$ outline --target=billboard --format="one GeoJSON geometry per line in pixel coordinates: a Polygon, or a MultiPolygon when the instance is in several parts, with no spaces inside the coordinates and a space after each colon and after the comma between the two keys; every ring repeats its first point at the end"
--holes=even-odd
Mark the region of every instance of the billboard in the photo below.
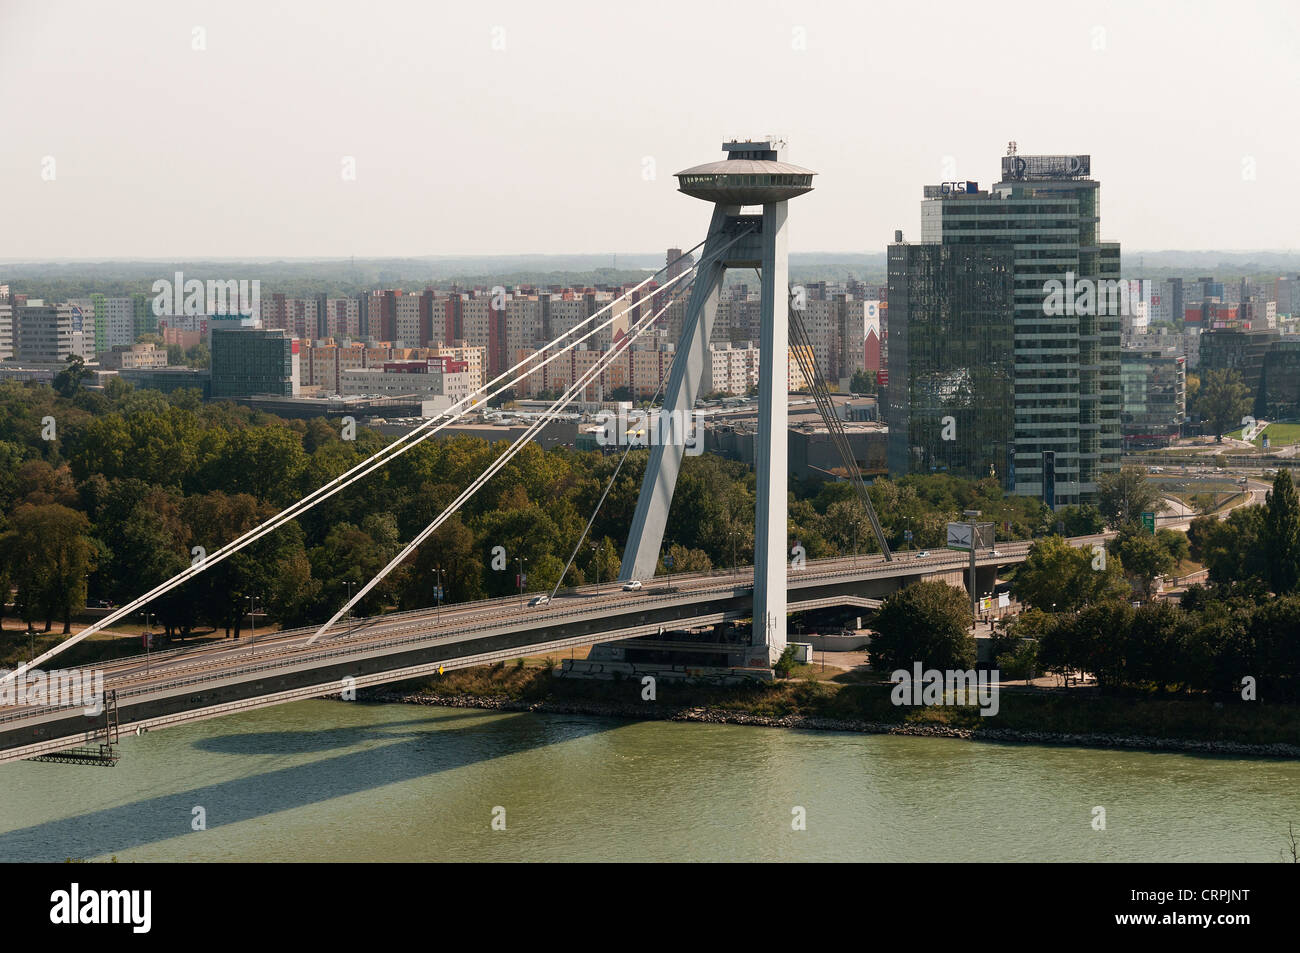
{"type": "Polygon", "coordinates": [[[953,550],[970,551],[972,547],[972,538],[976,549],[986,548],[991,549],[994,544],[994,524],[990,522],[976,524],[957,522],[949,522],[947,526],[946,547],[953,550]]]}
{"type": "Polygon", "coordinates": [[[1019,180],[1034,180],[1071,179],[1087,177],[1090,173],[1090,155],[1023,156],[1019,155],[1003,156],[1001,163],[1003,181],[1019,180]]]}

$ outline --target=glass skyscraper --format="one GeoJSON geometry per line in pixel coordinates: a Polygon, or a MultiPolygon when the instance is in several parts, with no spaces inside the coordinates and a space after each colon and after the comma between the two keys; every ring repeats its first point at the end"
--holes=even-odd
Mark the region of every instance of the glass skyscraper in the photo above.
{"type": "MultiPolygon", "coordinates": [[[[928,432],[911,417],[941,411],[945,399],[917,398],[931,387],[926,381],[944,371],[910,346],[895,354],[897,337],[913,338],[912,321],[941,321],[936,337],[977,335],[1011,341],[1011,453],[1001,480],[1016,493],[1041,497],[1043,451],[1055,452],[1057,504],[1095,501],[1099,476],[1119,468],[1122,445],[1120,365],[1122,300],[1100,293],[1077,303],[1071,295],[1065,309],[1048,307],[1050,281],[1067,288],[1115,286],[1119,273],[1119,244],[1099,241],[1099,183],[1090,178],[1089,156],[1007,156],[1002,159],[1002,180],[985,192],[971,182],[926,187],[922,208],[922,244],[891,246],[889,259],[890,349],[887,419],[892,414],[890,441],[895,448],[894,426],[904,426],[910,437],[928,432]],[[914,282],[924,283],[933,251],[901,251],[937,246],[971,252],[962,262],[988,269],[990,288],[1001,288],[999,272],[1009,256],[1012,302],[1007,326],[994,331],[1003,302],[976,300],[983,292],[966,277],[967,290],[938,291],[934,300],[949,302],[926,318],[912,303],[924,299],[910,290],[914,282]],[[897,308],[896,296],[907,303],[897,308]]],[[[945,453],[943,448],[928,442],[907,451],[908,471],[930,468],[924,460],[945,453]]],[[[996,374],[985,378],[994,391],[972,399],[975,405],[1002,406],[1004,385],[996,374]]],[[[891,470],[903,471],[904,449],[891,452],[891,470]]],[[[992,425],[986,421],[976,433],[982,439],[992,425]]],[[[946,372],[960,375],[962,366],[954,363],[946,372]]]]}

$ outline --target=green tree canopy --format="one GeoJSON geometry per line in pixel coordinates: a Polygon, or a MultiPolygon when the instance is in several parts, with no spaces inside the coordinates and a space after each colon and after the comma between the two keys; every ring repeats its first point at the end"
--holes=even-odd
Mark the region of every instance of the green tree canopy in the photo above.
{"type": "Polygon", "coordinates": [[[912,670],[914,663],[920,662],[923,669],[968,670],[975,663],[975,642],[969,631],[971,623],[969,601],[964,591],[940,581],[922,581],[906,587],[885,599],[871,624],[874,634],[870,648],[871,665],[876,671],[912,670]]]}

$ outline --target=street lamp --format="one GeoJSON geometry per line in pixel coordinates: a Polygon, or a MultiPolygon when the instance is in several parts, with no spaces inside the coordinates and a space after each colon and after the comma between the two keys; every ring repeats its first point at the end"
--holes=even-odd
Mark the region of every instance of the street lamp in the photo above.
{"type": "Polygon", "coordinates": [[[736,548],[736,539],[739,535],[739,531],[734,530],[729,533],[732,542],[733,556],[733,576],[738,575],[738,568],[736,548]]]}
{"type": "Polygon", "coordinates": [[[435,569],[437,576],[436,592],[437,608],[437,616],[440,620],[441,610],[441,604],[443,596],[443,571],[440,566],[435,569]]]}
{"type": "Polygon", "coordinates": [[[519,588],[521,599],[521,606],[524,602],[524,583],[525,579],[524,570],[524,565],[527,561],[526,557],[518,556],[516,558],[519,567],[518,580],[519,588]]]}
{"type": "Polygon", "coordinates": [[[250,655],[255,654],[255,596],[250,594],[250,655]]]}
{"type": "MultiPolygon", "coordinates": [[[[345,585],[347,588],[347,602],[351,604],[351,589],[356,583],[346,580],[345,585]]],[[[348,614],[348,618],[350,618],[352,613],[352,607],[349,605],[348,614]]]]}
{"type": "Polygon", "coordinates": [[[963,510],[963,515],[967,518],[971,531],[969,544],[970,548],[970,574],[969,589],[971,605],[971,613],[973,622],[978,618],[976,588],[976,572],[977,520],[981,513],[978,509],[963,510]]]}
{"type": "Polygon", "coordinates": [[[595,543],[591,543],[590,545],[593,553],[593,561],[595,565],[597,579],[596,588],[596,594],[600,595],[600,565],[597,553],[598,553],[598,545],[595,543]]]}

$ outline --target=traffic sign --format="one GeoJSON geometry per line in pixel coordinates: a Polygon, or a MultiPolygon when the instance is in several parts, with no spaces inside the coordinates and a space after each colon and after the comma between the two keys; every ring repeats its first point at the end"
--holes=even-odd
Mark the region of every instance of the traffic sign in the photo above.
{"type": "Polygon", "coordinates": [[[1148,531],[1151,535],[1155,535],[1155,512],[1143,512],[1141,515],[1141,521],[1144,529],[1148,531]]]}

